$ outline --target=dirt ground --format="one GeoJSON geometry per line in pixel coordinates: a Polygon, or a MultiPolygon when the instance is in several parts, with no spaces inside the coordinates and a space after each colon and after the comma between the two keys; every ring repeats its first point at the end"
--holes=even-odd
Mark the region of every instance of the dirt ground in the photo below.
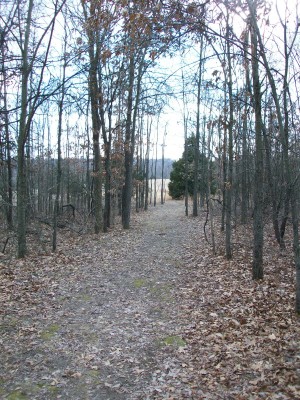
{"type": "Polygon", "coordinates": [[[183,203],[168,202],[163,206],[158,206],[149,213],[137,217],[131,231],[114,231],[104,236],[79,239],[68,248],[65,244],[57,256],[49,255],[15,262],[7,271],[8,285],[13,282],[14,287],[10,296],[6,301],[1,323],[1,397],[9,399],[143,399],[152,393],[151,385],[160,367],[157,353],[168,354],[169,348],[179,348],[185,345],[178,332],[182,332],[176,295],[180,278],[184,271],[180,268],[184,242],[188,242],[188,230],[192,228],[183,216],[183,203]],[[26,269],[25,283],[23,274],[26,269]]]}
{"type": "Polygon", "coordinates": [[[184,217],[184,202],[168,201],[166,203],[134,216],[132,228],[127,231],[113,229],[108,234],[67,238],[61,234],[58,254],[42,254],[22,260],[1,258],[0,398],[8,400],[29,399],[115,400],[182,399],[299,399],[299,321],[293,312],[293,269],[286,255],[271,259],[267,266],[276,261],[276,274],[260,285],[252,283],[246,258],[251,248],[235,247],[236,263],[225,262],[222,253],[212,259],[210,246],[204,241],[203,232],[204,213],[198,218],[184,217]],[[266,309],[270,301],[278,311],[266,309]],[[280,275],[288,260],[287,271],[280,275]]]}

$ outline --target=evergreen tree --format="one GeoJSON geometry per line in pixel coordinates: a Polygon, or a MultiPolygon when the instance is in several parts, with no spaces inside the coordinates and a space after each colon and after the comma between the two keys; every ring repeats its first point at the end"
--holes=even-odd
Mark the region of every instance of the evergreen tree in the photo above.
{"type": "MultiPolygon", "coordinates": [[[[181,158],[173,163],[173,168],[170,174],[169,191],[170,196],[174,199],[179,199],[184,196],[185,186],[185,151],[184,151],[181,158]]],[[[192,197],[194,190],[194,171],[195,161],[194,163],[195,155],[195,137],[193,136],[187,139],[187,160],[188,164],[187,173],[188,192],[192,197]]],[[[199,152],[199,162],[198,171],[199,175],[198,190],[203,193],[207,191],[208,185],[208,161],[207,157],[199,152]]],[[[214,192],[214,185],[212,182],[212,192],[214,192]]]]}

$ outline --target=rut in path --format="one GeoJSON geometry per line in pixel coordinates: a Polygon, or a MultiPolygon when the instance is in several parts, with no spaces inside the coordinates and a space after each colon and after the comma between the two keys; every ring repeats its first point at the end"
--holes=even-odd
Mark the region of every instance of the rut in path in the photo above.
{"type": "Polygon", "coordinates": [[[182,202],[168,201],[163,206],[159,205],[146,213],[141,213],[129,231],[116,230],[100,237],[82,238],[70,250],[66,245],[62,254],[46,258],[35,259],[35,278],[37,282],[45,281],[49,284],[36,292],[34,299],[25,306],[21,298],[18,304],[11,304],[12,309],[8,311],[4,326],[2,361],[0,368],[2,388],[0,394],[4,399],[138,399],[155,398],[155,381],[159,374],[162,360],[166,363],[175,347],[179,349],[185,344],[179,333],[184,329],[180,324],[179,307],[177,293],[184,270],[183,265],[184,245],[193,229],[193,223],[184,216],[184,206],[182,202]],[[24,308],[23,312],[13,312],[13,307],[24,308]]]}

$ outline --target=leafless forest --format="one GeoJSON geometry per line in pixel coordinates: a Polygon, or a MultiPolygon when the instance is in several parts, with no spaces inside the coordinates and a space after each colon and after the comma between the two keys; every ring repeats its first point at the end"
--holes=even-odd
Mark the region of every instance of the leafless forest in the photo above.
{"type": "MultiPolygon", "coordinates": [[[[192,301],[195,292],[208,295],[225,278],[226,287],[220,295],[238,303],[237,284],[258,293],[256,323],[278,302],[273,323],[284,330],[294,325],[288,336],[295,342],[300,308],[299,186],[300,79],[299,18],[300,6],[297,0],[210,0],[206,1],[176,0],[1,0],[0,8],[0,264],[2,295],[0,332],[24,335],[24,331],[16,329],[18,315],[7,323],[10,314],[19,301],[25,293],[33,294],[46,286],[47,256],[53,273],[56,258],[63,269],[68,263],[68,250],[74,254],[94,247],[94,241],[110,241],[115,251],[103,256],[107,262],[110,255],[112,274],[118,254],[113,238],[137,234],[147,219],[147,213],[155,215],[165,206],[167,218],[172,219],[174,201],[169,201],[168,184],[170,176],[183,219],[174,223],[184,226],[185,250],[183,265],[190,265],[186,276],[188,291],[179,296],[187,295],[186,312],[197,328],[187,328],[192,339],[182,339],[191,346],[199,339],[199,326],[214,318],[215,308],[206,318],[198,309],[198,301],[192,301]],[[205,281],[201,252],[206,255],[205,264],[219,265],[214,276],[208,275],[207,291],[203,286],[192,287],[197,278],[205,281]],[[279,285],[284,282],[283,294],[271,304],[264,295],[279,285]],[[41,285],[34,285],[30,279],[44,269],[41,285]],[[231,289],[226,267],[235,271],[231,289]],[[187,260],[187,252],[194,261],[192,267],[187,260]],[[195,273],[193,267],[199,264],[202,269],[195,273]],[[171,173],[170,159],[176,159],[171,173]],[[236,276],[240,263],[241,277],[236,276]],[[278,309],[285,315],[279,318],[278,309]]],[[[236,387],[228,397],[208,391],[181,392],[161,388],[153,390],[149,398],[201,398],[282,399],[298,397],[295,379],[299,367],[293,344],[293,355],[285,354],[287,364],[293,359],[294,367],[269,362],[267,369],[258,359],[252,363],[261,375],[252,379],[254,385],[262,390],[238,398],[236,387]],[[276,381],[272,365],[277,370],[293,370],[291,377],[276,381]],[[281,391],[276,398],[271,393],[278,383],[292,385],[287,392],[281,391]],[[270,372],[273,390],[264,392],[263,383],[270,372]]],[[[232,317],[224,329],[252,329],[246,316],[232,317]]],[[[283,344],[275,331],[266,329],[266,336],[279,352],[283,344]]],[[[29,398],[15,387],[13,392],[2,391],[5,399],[29,398]]],[[[202,366],[200,375],[204,380],[210,368],[202,366]]],[[[158,233],[163,241],[169,237],[163,231],[158,233]]],[[[213,386],[214,373],[205,383],[213,386]]],[[[218,350],[226,336],[219,336],[218,350]]],[[[2,370],[1,384],[7,380],[2,370]]],[[[239,307],[246,310],[248,301],[239,307]]]]}

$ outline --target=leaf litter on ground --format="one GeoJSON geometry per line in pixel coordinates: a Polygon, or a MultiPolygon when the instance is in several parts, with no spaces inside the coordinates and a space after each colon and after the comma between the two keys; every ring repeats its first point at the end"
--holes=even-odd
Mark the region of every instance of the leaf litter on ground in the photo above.
{"type": "Polygon", "coordinates": [[[259,283],[251,281],[251,240],[248,227],[236,227],[233,237],[233,260],[227,261],[224,256],[223,234],[216,231],[217,255],[213,256],[209,244],[205,242],[203,231],[204,215],[197,218],[185,218],[183,202],[168,202],[147,212],[135,215],[132,229],[126,232],[115,228],[105,235],[94,235],[61,237],[58,253],[41,254],[21,260],[4,257],[0,258],[1,314],[1,332],[0,398],[8,399],[207,399],[300,399],[299,384],[300,359],[299,344],[299,319],[294,312],[294,297],[295,275],[291,248],[287,239],[287,250],[281,253],[274,242],[271,227],[265,226],[265,279],[259,283]]]}

